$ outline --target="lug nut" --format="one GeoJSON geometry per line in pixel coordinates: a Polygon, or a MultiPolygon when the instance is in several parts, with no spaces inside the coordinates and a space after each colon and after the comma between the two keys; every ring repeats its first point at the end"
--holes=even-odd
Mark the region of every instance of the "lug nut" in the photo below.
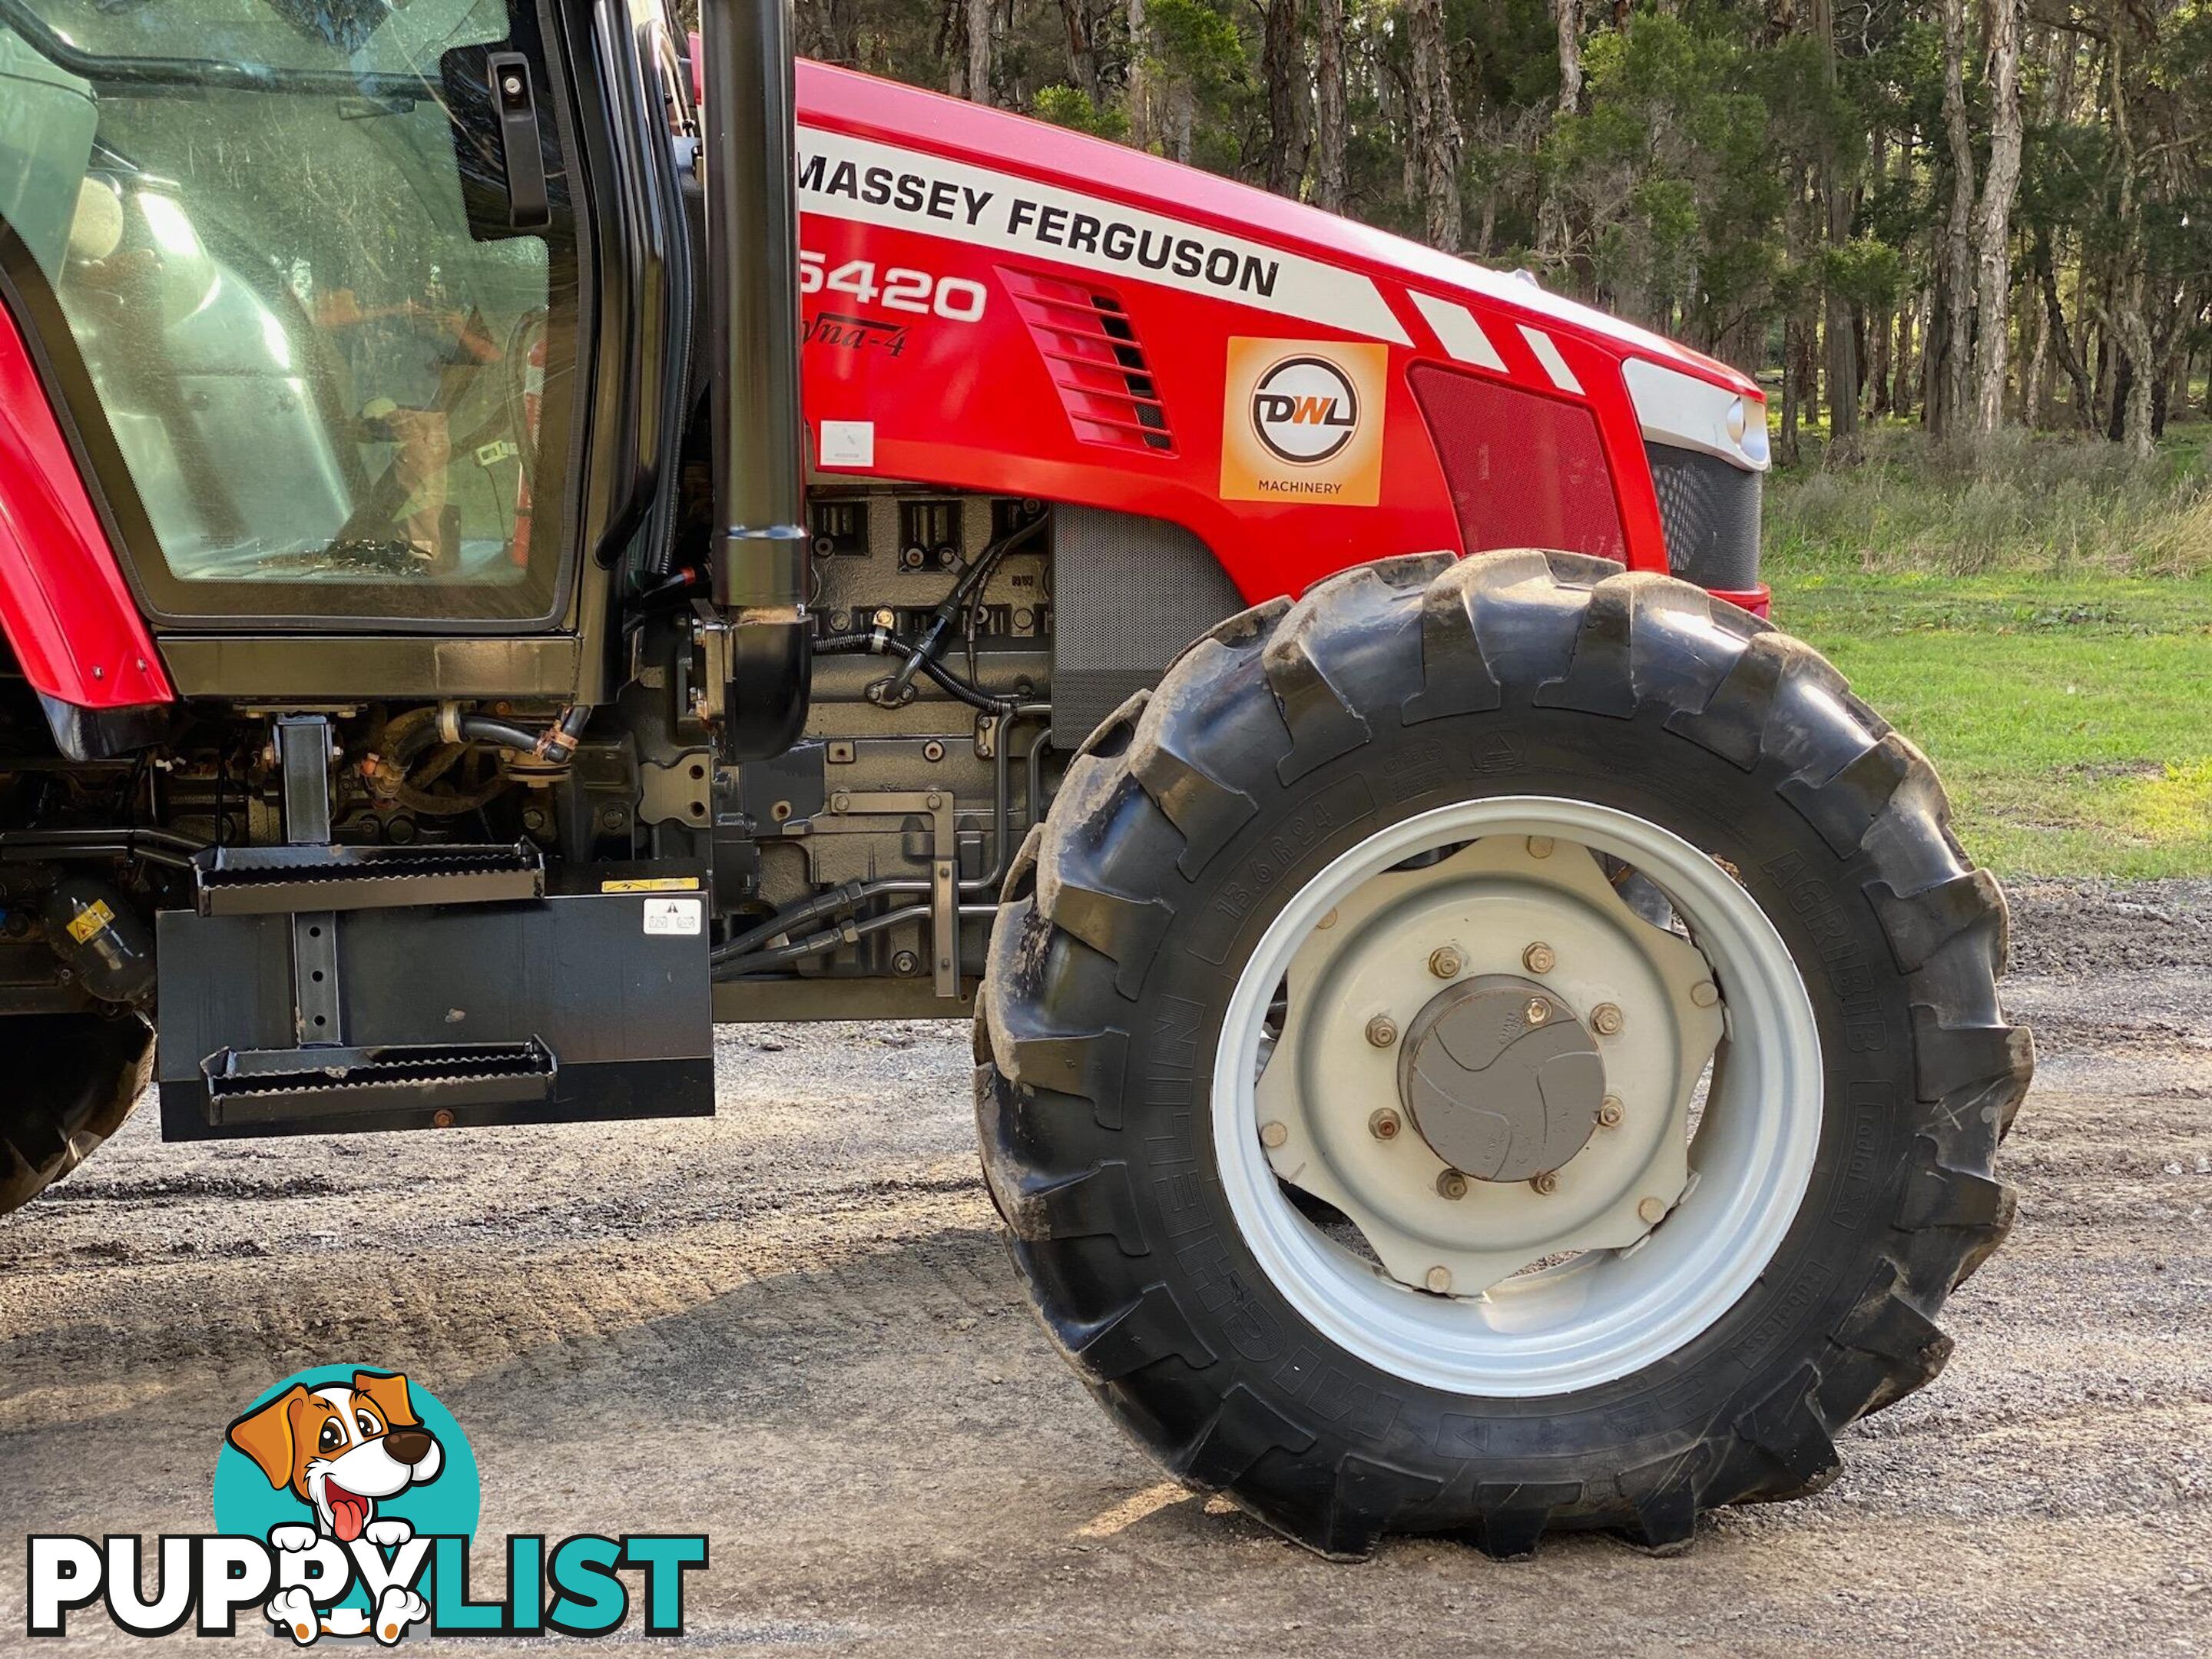
{"type": "Polygon", "coordinates": [[[1263,1146],[1271,1149],[1279,1148],[1285,1144],[1289,1137],[1288,1127],[1280,1121],[1272,1121],[1261,1126],[1260,1136],[1263,1146]]]}
{"type": "Polygon", "coordinates": [[[1529,972],[1540,975],[1550,974],[1557,965],[1556,953],[1549,945],[1540,941],[1529,945],[1523,952],[1522,961],[1525,969],[1529,972]]]}
{"type": "Polygon", "coordinates": [[[1539,1195],[1548,1195],[1555,1192],[1558,1187],[1559,1180],[1556,1171],[1547,1170],[1540,1172],[1530,1178],[1529,1186],[1539,1195]]]}
{"type": "Polygon", "coordinates": [[[1387,1048],[1396,1042],[1398,1032],[1394,1022],[1387,1016],[1378,1015],[1370,1020],[1365,1028],[1366,1039],[1371,1045],[1377,1048],[1387,1048]]]}
{"type": "Polygon", "coordinates": [[[1376,1139],[1386,1141],[1395,1139],[1402,1127],[1401,1115],[1395,1109],[1382,1108],[1372,1113],[1368,1121],[1369,1132],[1376,1139]]]}
{"type": "Polygon", "coordinates": [[[1709,1008],[1716,1005],[1720,1000],[1718,988],[1710,981],[1700,981],[1692,987],[1690,994],[1691,999],[1694,1005],[1701,1008],[1709,1008]]]}
{"type": "Polygon", "coordinates": [[[1647,1197],[1640,1201],[1637,1212],[1640,1220],[1647,1226],[1656,1226],[1667,1214],[1667,1206],[1663,1200],[1656,1197],[1647,1197]]]}
{"type": "Polygon", "coordinates": [[[1617,1097],[1609,1095],[1605,1097],[1595,1114],[1596,1121],[1601,1127],[1608,1128],[1616,1127],[1623,1121],[1624,1110],[1622,1103],[1617,1097]]]}
{"type": "Polygon", "coordinates": [[[1591,1012],[1590,1024],[1593,1030],[1601,1036],[1615,1036],[1624,1028],[1624,1016],[1618,1006],[1611,1003],[1602,1003],[1595,1006],[1591,1012]]]}
{"type": "Polygon", "coordinates": [[[1549,1004],[1542,998],[1533,998],[1528,1000],[1524,1012],[1524,1017],[1528,1024],[1533,1027],[1543,1024],[1549,1017],[1549,1004]]]}
{"type": "Polygon", "coordinates": [[[1436,1189],[1440,1196],[1447,1200],[1456,1200],[1465,1198],[1468,1186],[1467,1177],[1459,1170],[1448,1169],[1439,1173],[1436,1182],[1436,1189]]]}
{"type": "Polygon", "coordinates": [[[1463,957],[1455,947],[1448,945],[1437,948],[1429,958],[1429,969],[1435,977],[1448,979],[1455,977],[1463,970],[1463,957]]]}
{"type": "Polygon", "coordinates": [[[1532,836],[1528,838],[1526,845],[1529,856],[1534,859],[1546,859],[1552,855],[1554,846],[1553,838],[1547,836],[1532,836]]]}
{"type": "Polygon", "coordinates": [[[1439,1295],[1448,1294],[1451,1289],[1452,1277],[1448,1268],[1439,1265],[1430,1268],[1425,1277],[1426,1288],[1431,1292],[1439,1295]]]}

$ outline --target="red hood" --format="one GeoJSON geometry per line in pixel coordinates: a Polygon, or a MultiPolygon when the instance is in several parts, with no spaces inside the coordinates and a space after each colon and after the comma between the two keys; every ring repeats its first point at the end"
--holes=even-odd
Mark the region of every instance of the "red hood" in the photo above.
{"type": "Polygon", "coordinates": [[[1678,368],[1750,398],[1762,397],[1755,383],[1729,366],[1579,302],[1547,293],[1534,283],[1207,172],[1024,116],[803,59],[796,70],[799,124],[927,152],[1148,209],[1444,297],[1471,297],[1603,345],[1616,356],[1638,356],[1678,368]]]}

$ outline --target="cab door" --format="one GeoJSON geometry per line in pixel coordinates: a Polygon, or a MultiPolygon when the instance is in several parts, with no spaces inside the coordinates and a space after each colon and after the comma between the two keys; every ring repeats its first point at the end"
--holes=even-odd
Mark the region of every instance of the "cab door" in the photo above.
{"type": "Polygon", "coordinates": [[[589,337],[580,298],[575,152],[544,19],[529,0],[163,0],[161,3],[97,7],[76,0],[9,0],[0,7],[0,295],[40,339],[52,387],[74,424],[142,604],[159,627],[504,632],[550,626],[566,605],[579,339],[589,337]]]}

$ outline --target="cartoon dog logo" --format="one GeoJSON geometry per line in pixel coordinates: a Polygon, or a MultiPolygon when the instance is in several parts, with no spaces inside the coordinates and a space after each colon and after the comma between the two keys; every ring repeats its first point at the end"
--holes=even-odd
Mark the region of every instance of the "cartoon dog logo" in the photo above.
{"type": "MultiPolygon", "coordinates": [[[[350,1383],[311,1389],[299,1383],[228,1425],[228,1442],[253,1461],[275,1490],[288,1489],[313,1511],[313,1524],[282,1524],[269,1530],[269,1543],[282,1552],[305,1552],[325,1537],[346,1547],[362,1538],[379,1548],[396,1548],[414,1536],[411,1524],[400,1517],[376,1518],[376,1503],[436,1478],[444,1463],[443,1449],[412,1408],[406,1376],[356,1370],[350,1383]]],[[[428,1614],[426,1601],[412,1591],[394,1585],[384,1592],[374,1610],[333,1607],[323,1616],[305,1587],[283,1590],[269,1602],[268,1616],[304,1645],[319,1635],[355,1636],[372,1633],[387,1645],[428,1614]]]]}

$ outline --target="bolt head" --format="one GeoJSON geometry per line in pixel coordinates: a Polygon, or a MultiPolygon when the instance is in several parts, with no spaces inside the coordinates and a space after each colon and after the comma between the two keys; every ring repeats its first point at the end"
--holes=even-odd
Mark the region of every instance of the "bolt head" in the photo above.
{"type": "Polygon", "coordinates": [[[1260,1137],[1264,1146],[1272,1149],[1279,1148],[1286,1144],[1289,1135],[1287,1126],[1280,1121],[1272,1121],[1261,1126],[1260,1137]]]}
{"type": "Polygon", "coordinates": [[[845,793],[840,792],[833,794],[830,805],[833,812],[842,814],[849,809],[849,796],[845,793]]]}
{"type": "Polygon", "coordinates": [[[1694,1005],[1701,1008],[1713,1007],[1721,1000],[1717,988],[1710,981],[1700,981],[1692,987],[1690,994],[1691,999],[1694,1005]]]}
{"type": "Polygon", "coordinates": [[[1440,1295],[1448,1294],[1451,1290],[1452,1277],[1449,1269],[1440,1265],[1431,1267],[1425,1277],[1425,1286],[1431,1292],[1440,1295]]]}
{"type": "Polygon", "coordinates": [[[1539,975],[1550,974],[1557,965],[1556,953],[1549,945],[1540,941],[1530,944],[1523,952],[1523,965],[1527,971],[1539,975]]]}
{"type": "Polygon", "coordinates": [[[1529,1185],[1533,1191],[1540,1195],[1549,1195],[1556,1191],[1559,1184],[1559,1178],[1556,1171],[1547,1170],[1540,1172],[1529,1179],[1529,1185]]]}
{"type": "Polygon", "coordinates": [[[1667,1214],[1667,1206],[1663,1200],[1655,1196],[1644,1199],[1639,1202],[1637,1212],[1639,1218],[1646,1226],[1656,1226],[1667,1214]]]}
{"type": "Polygon", "coordinates": [[[447,1109],[440,1109],[434,1113],[433,1121],[435,1127],[447,1128],[453,1127],[456,1120],[453,1112],[447,1109]]]}
{"type": "Polygon", "coordinates": [[[1592,1010],[1589,1022],[1592,1029],[1601,1036],[1616,1036],[1623,1028],[1626,1018],[1618,1006],[1609,1003],[1601,1003],[1592,1010]]]}
{"type": "Polygon", "coordinates": [[[933,739],[926,743],[923,751],[926,760],[934,763],[941,760],[945,751],[942,742],[933,739]]]}
{"type": "Polygon", "coordinates": [[[1377,1015],[1369,1021],[1365,1029],[1366,1037],[1370,1045],[1378,1048],[1387,1048],[1397,1042],[1398,1031],[1395,1024],[1388,1016],[1377,1015]]]}
{"type": "Polygon", "coordinates": [[[1468,1189],[1468,1178],[1459,1170],[1448,1169],[1439,1173],[1436,1182],[1436,1189],[1440,1196],[1447,1200],[1455,1200],[1464,1199],[1468,1189]]]}
{"type": "Polygon", "coordinates": [[[1528,838],[1526,845],[1529,857],[1535,859],[1546,859],[1552,855],[1554,847],[1553,838],[1547,836],[1532,836],[1528,838]]]}
{"type": "Polygon", "coordinates": [[[1624,1118],[1623,1104],[1617,1097],[1609,1095],[1604,1097],[1596,1113],[1596,1121],[1601,1127],[1617,1127],[1624,1118]]]}
{"type": "Polygon", "coordinates": [[[1387,1141],[1395,1139],[1401,1132],[1403,1124],[1400,1115],[1395,1109],[1382,1108],[1372,1113],[1368,1121],[1368,1127],[1371,1135],[1377,1139],[1387,1141]]]}
{"type": "Polygon", "coordinates": [[[1429,969],[1434,976],[1444,979],[1455,978],[1462,971],[1464,962],[1461,952],[1454,946],[1446,945],[1437,948],[1429,958],[1429,969]]]}
{"type": "Polygon", "coordinates": [[[933,811],[940,809],[943,804],[941,794],[932,793],[926,797],[926,807],[933,811]]]}
{"type": "Polygon", "coordinates": [[[1544,1024],[1550,1015],[1550,1006],[1547,1000],[1541,998],[1532,998],[1528,1000],[1524,1012],[1524,1018],[1527,1024],[1532,1027],[1544,1024]]]}

